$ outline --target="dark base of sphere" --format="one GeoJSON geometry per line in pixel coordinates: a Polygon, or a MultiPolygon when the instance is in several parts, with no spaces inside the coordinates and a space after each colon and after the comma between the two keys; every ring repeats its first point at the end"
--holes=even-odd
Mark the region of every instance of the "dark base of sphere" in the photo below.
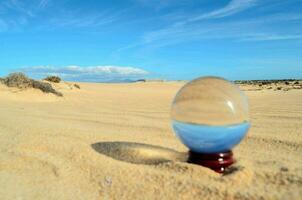
{"type": "Polygon", "coordinates": [[[189,153],[188,162],[191,163],[203,166],[211,169],[219,173],[224,173],[228,167],[234,163],[235,163],[235,158],[234,160],[232,151],[229,151],[220,153],[206,154],[189,151],[189,153]]]}

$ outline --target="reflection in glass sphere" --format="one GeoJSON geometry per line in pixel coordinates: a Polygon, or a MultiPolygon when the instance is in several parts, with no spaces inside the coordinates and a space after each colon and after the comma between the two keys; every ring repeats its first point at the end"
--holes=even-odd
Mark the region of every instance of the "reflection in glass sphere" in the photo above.
{"type": "Polygon", "coordinates": [[[218,153],[230,150],[242,140],[250,127],[248,115],[248,100],[244,93],[234,84],[224,79],[216,77],[201,77],[186,84],[177,94],[173,102],[171,114],[173,122],[173,128],[176,134],[180,139],[191,151],[199,153],[218,153]]]}

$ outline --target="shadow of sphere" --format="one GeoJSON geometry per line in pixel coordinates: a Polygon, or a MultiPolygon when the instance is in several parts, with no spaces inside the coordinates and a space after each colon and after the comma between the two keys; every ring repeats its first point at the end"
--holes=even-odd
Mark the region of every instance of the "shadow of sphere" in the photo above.
{"type": "Polygon", "coordinates": [[[178,152],[172,149],[162,147],[153,145],[139,143],[125,142],[102,142],[96,143],[91,145],[92,148],[99,153],[110,157],[114,159],[126,162],[137,164],[142,164],[151,165],[158,164],[171,161],[186,162],[188,158],[187,153],[182,152],[178,152]]]}

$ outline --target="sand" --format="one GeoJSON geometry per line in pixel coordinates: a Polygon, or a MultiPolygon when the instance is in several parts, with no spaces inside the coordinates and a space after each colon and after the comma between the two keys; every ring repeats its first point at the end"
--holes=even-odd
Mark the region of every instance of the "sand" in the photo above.
{"type": "Polygon", "coordinates": [[[79,83],[82,89],[71,88],[67,83],[55,84],[56,89],[63,93],[65,97],[58,97],[31,89],[24,91],[6,87],[0,84],[0,199],[81,199],[85,200],[102,199],[294,199],[302,199],[302,90],[252,90],[250,85],[246,93],[250,101],[250,112],[252,127],[244,141],[234,149],[237,162],[226,176],[218,174],[209,169],[183,162],[186,158],[186,147],[181,144],[173,134],[170,124],[170,104],[177,91],[184,83],[180,82],[149,82],[151,83],[107,84],[79,83]]]}

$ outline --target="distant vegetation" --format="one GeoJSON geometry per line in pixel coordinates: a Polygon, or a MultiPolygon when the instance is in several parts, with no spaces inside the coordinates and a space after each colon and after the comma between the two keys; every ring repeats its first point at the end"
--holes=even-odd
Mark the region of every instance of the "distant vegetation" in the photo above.
{"type": "Polygon", "coordinates": [[[61,78],[57,76],[49,76],[44,79],[44,80],[55,83],[60,83],[61,82],[61,78]]]}
{"type": "Polygon", "coordinates": [[[131,81],[132,82],[165,82],[165,80],[159,79],[137,79],[139,80],[131,81]]]}
{"type": "Polygon", "coordinates": [[[302,89],[302,80],[292,79],[283,79],[279,80],[245,80],[233,81],[237,84],[242,85],[252,85],[257,87],[249,90],[261,90],[265,89],[272,90],[281,90],[286,91],[294,89],[302,89]]]}
{"type": "Polygon", "coordinates": [[[260,84],[265,85],[281,83],[285,83],[287,85],[291,84],[289,83],[299,84],[299,80],[297,79],[282,79],[278,80],[239,80],[233,81],[237,84],[260,84]]]}
{"type": "Polygon", "coordinates": [[[144,79],[139,79],[135,81],[133,82],[146,82],[148,80],[144,79]]]}
{"type": "Polygon", "coordinates": [[[63,96],[63,94],[55,90],[50,83],[47,83],[39,81],[34,80],[29,78],[25,75],[22,73],[14,73],[10,74],[5,78],[1,78],[0,81],[1,82],[7,86],[10,87],[15,87],[20,89],[35,88],[40,90],[46,93],[52,93],[58,96],[63,96]]]}

